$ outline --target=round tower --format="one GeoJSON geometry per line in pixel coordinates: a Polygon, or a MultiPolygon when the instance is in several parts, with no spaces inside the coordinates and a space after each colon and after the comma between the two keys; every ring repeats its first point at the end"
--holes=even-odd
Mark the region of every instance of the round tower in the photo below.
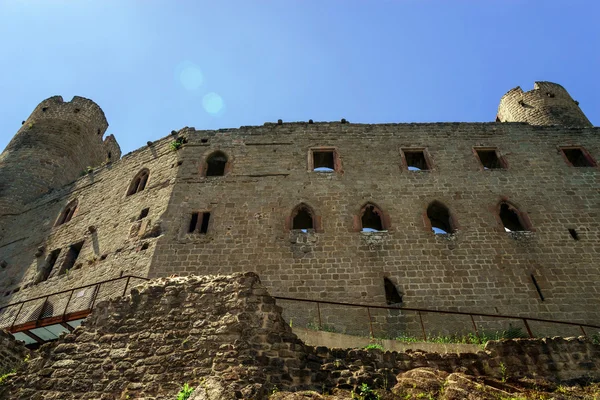
{"type": "Polygon", "coordinates": [[[533,91],[524,92],[519,86],[507,92],[501,99],[496,120],[498,122],[526,122],[532,125],[559,125],[577,127],[591,127],[592,125],[579,107],[578,102],[572,99],[568,92],[561,85],[551,82],[535,82],[533,91]]]}
{"type": "Polygon", "coordinates": [[[88,166],[95,167],[107,161],[120,159],[120,149],[112,135],[103,140],[103,136],[108,126],[107,121],[101,108],[91,100],[76,96],[69,102],[64,102],[61,96],[54,96],[43,101],[35,109],[0,155],[0,215],[19,213],[24,205],[53,189],[61,187],[77,179],[88,166]]]}

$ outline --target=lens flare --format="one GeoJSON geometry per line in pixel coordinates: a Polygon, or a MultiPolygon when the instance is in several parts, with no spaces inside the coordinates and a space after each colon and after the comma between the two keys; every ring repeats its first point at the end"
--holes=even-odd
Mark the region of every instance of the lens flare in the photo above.
{"type": "Polygon", "coordinates": [[[204,79],[202,72],[198,66],[190,62],[185,62],[178,66],[176,73],[179,82],[185,89],[190,91],[197,90],[202,84],[204,79]]]}
{"type": "Polygon", "coordinates": [[[222,97],[217,94],[213,92],[207,94],[203,97],[202,102],[204,110],[210,114],[214,115],[218,115],[223,111],[224,107],[224,103],[222,97]]]}

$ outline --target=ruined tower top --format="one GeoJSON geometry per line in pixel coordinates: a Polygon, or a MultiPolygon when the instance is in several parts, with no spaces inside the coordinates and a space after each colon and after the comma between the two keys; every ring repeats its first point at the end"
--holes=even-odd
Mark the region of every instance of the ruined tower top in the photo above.
{"type": "Polygon", "coordinates": [[[513,88],[502,97],[499,105],[497,117],[497,122],[526,122],[532,125],[558,125],[578,127],[591,127],[592,125],[580,108],[577,101],[573,100],[569,94],[561,85],[550,82],[535,82],[533,90],[525,92],[519,87],[513,88]]]}
{"type": "Polygon", "coordinates": [[[101,108],[91,100],[76,96],[69,102],[64,102],[61,96],[53,96],[41,102],[23,124],[0,156],[0,204],[3,213],[9,214],[18,212],[24,204],[37,198],[52,189],[59,188],[76,179],[89,167],[96,167],[106,162],[120,158],[120,149],[113,135],[102,138],[109,124],[101,108]]]}

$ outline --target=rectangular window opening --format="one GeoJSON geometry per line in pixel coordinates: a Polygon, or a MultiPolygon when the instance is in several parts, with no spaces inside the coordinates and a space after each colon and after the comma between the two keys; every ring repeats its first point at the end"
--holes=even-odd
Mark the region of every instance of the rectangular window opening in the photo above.
{"type": "Polygon", "coordinates": [[[333,150],[313,150],[313,171],[320,172],[335,172],[335,155],[333,150]]]}
{"type": "Polygon", "coordinates": [[[485,169],[504,169],[505,167],[502,161],[498,156],[496,149],[476,149],[477,156],[478,156],[481,163],[485,169]]]}
{"type": "Polygon", "coordinates": [[[410,171],[414,171],[429,170],[430,168],[429,163],[428,165],[427,159],[423,150],[403,150],[405,157],[407,169],[410,171]]]}
{"type": "Polygon", "coordinates": [[[46,265],[43,270],[43,274],[39,282],[47,280],[51,273],[55,265],[61,250],[62,249],[56,249],[51,252],[46,261],[46,265]]]}
{"type": "Polygon", "coordinates": [[[192,214],[188,231],[188,233],[192,233],[196,231],[197,226],[199,218],[199,213],[195,212],[197,213],[192,213],[192,214]]]}
{"type": "Polygon", "coordinates": [[[140,220],[148,216],[149,212],[149,208],[146,208],[142,210],[138,218],[138,220],[140,220]]]}
{"type": "Polygon", "coordinates": [[[83,246],[84,241],[82,241],[77,243],[70,246],[67,254],[60,271],[59,270],[59,275],[65,274],[70,270],[72,270],[83,246]]]}
{"type": "Polygon", "coordinates": [[[586,154],[584,152],[581,148],[563,148],[562,151],[565,156],[569,162],[573,167],[592,167],[596,166],[595,162],[586,154]]]}
{"type": "Polygon", "coordinates": [[[539,286],[535,277],[532,273],[530,276],[533,283],[536,289],[541,300],[542,301],[544,301],[544,297],[539,286]]]}
{"type": "Polygon", "coordinates": [[[206,234],[208,231],[208,227],[210,218],[210,214],[209,212],[206,212],[202,213],[202,221],[200,229],[200,233],[202,234],[206,234]]]}

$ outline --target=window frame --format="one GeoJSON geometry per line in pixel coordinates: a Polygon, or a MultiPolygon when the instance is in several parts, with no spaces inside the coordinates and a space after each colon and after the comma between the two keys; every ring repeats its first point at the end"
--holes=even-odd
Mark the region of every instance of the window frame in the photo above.
{"type": "Polygon", "coordinates": [[[434,170],[434,165],[430,154],[427,147],[400,147],[401,163],[402,163],[401,168],[403,171],[412,173],[429,172],[434,170]],[[406,152],[411,153],[422,152],[428,169],[421,169],[416,171],[414,170],[408,170],[409,166],[407,162],[406,152]]]}
{"type": "Polygon", "coordinates": [[[380,217],[381,225],[382,229],[373,233],[383,233],[391,231],[391,220],[389,214],[383,210],[380,206],[373,202],[370,201],[363,204],[358,213],[359,214],[354,216],[353,226],[353,230],[357,232],[366,233],[371,233],[369,232],[363,232],[363,228],[362,219],[365,212],[367,208],[372,206],[374,208],[374,212],[378,213],[380,217]]]}
{"type": "Polygon", "coordinates": [[[205,156],[203,161],[201,167],[200,175],[205,178],[218,178],[227,176],[230,173],[232,165],[232,157],[224,151],[220,149],[216,149],[211,151],[205,156]],[[210,158],[218,154],[219,153],[224,155],[227,160],[224,167],[223,175],[213,175],[209,176],[207,175],[208,169],[208,162],[210,158]]]}
{"type": "Polygon", "coordinates": [[[475,146],[472,148],[474,154],[476,158],[479,163],[479,167],[481,171],[504,170],[508,170],[508,164],[504,156],[502,156],[500,152],[498,147],[490,146],[475,146]],[[486,168],[483,163],[479,155],[479,151],[494,151],[497,159],[502,166],[499,168],[486,168]]]}
{"type": "Polygon", "coordinates": [[[313,231],[317,233],[323,233],[322,225],[322,221],[321,217],[317,215],[313,207],[304,202],[301,202],[294,207],[291,212],[286,219],[285,224],[285,230],[291,232],[301,232],[303,229],[294,229],[293,225],[293,221],[296,216],[300,210],[304,208],[307,209],[312,218],[313,228],[311,229],[307,229],[308,232],[313,231]]]}
{"type": "Polygon", "coordinates": [[[312,173],[322,174],[343,173],[341,159],[337,147],[331,146],[316,146],[314,147],[310,147],[308,153],[308,159],[307,170],[312,173]],[[315,171],[314,162],[314,152],[331,152],[333,155],[333,171],[315,171]]]}
{"type": "Polygon", "coordinates": [[[138,172],[130,182],[126,193],[126,197],[132,196],[143,191],[147,189],[149,178],[150,172],[148,168],[143,168],[138,172]],[[140,186],[144,186],[141,188],[140,190],[140,186]]]}
{"type": "Polygon", "coordinates": [[[54,227],[58,227],[66,224],[70,222],[76,215],[79,207],[78,203],[78,199],[73,199],[67,203],[67,204],[61,212],[55,222],[54,227]]]}
{"type": "Polygon", "coordinates": [[[210,234],[210,228],[212,224],[213,220],[213,213],[209,210],[206,209],[202,210],[196,210],[191,212],[187,214],[188,217],[184,226],[186,227],[185,234],[188,235],[206,235],[210,234]],[[198,216],[194,229],[190,231],[191,217],[192,219],[194,214],[198,214],[198,216]],[[208,221],[206,228],[206,232],[200,232],[203,225],[205,214],[209,214],[208,221]]]}
{"type": "Polygon", "coordinates": [[[584,146],[578,145],[569,145],[565,146],[558,146],[558,149],[565,162],[569,167],[578,168],[597,168],[598,165],[596,161],[587,150],[584,146]],[[568,158],[564,150],[580,150],[585,158],[591,165],[587,166],[577,167],[579,166],[574,166],[568,158]]]}

